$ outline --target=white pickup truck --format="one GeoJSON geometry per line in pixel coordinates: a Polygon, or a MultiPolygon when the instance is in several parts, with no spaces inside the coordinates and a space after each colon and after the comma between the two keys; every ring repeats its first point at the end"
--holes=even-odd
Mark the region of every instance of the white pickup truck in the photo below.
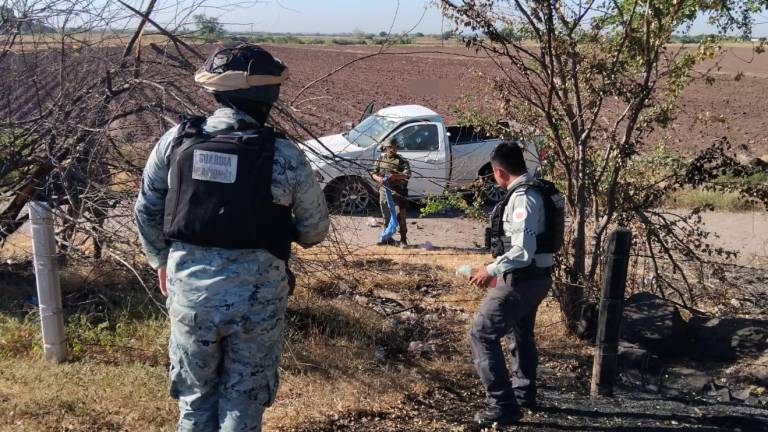
{"type": "MultiPolygon", "coordinates": [[[[490,153],[502,140],[477,133],[471,126],[446,126],[441,116],[430,109],[417,105],[389,106],[371,115],[372,104],[368,105],[361,122],[347,132],[305,141],[304,146],[319,182],[325,191],[331,206],[343,213],[362,213],[376,200],[374,193],[377,186],[368,174],[381,151],[380,144],[394,136],[397,141],[399,154],[410,161],[412,176],[408,184],[409,198],[417,199],[430,195],[438,195],[447,190],[467,191],[480,180],[485,198],[489,201],[500,201],[504,193],[494,182],[489,161],[490,153]]],[[[536,141],[525,144],[525,156],[529,172],[536,174],[540,165],[536,141]]]]}

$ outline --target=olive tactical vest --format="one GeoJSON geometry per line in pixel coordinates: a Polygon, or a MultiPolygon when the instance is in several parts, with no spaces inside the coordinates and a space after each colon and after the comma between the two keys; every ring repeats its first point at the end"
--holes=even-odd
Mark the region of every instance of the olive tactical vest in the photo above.
{"type": "Polygon", "coordinates": [[[276,135],[272,128],[262,127],[253,135],[236,135],[225,132],[218,134],[206,134],[201,127],[204,117],[191,117],[183,122],[172,146],[168,193],[165,201],[164,232],[167,241],[179,241],[199,246],[232,249],[265,249],[280,259],[287,260],[290,255],[291,242],[295,237],[295,229],[292,222],[292,207],[274,204],[271,191],[273,163],[276,135]]]}

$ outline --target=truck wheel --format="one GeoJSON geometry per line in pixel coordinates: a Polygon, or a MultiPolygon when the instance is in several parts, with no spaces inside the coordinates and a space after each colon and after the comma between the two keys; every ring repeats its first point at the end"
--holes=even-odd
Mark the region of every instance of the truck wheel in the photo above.
{"type": "Polygon", "coordinates": [[[481,175],[480,182],[480,194],[487,204],[496,204],[504,199],[506,191],[497,184],[493,176],[493,173],[481,175]]]}
{"type": "Polygon", "coordinates": [[[369,188],[359,177],[345,177],[335,182],[328,187],[329,196],[335,210],[343,214],[364,214],[374,201],[369,188]]]}

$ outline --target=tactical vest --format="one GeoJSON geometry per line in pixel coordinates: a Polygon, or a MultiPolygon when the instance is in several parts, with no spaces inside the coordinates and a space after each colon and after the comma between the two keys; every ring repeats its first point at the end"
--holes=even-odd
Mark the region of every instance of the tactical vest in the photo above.
{"type": "Polygon", "coordinates": [[[204,117],[193,117],[183,122],[172,146],[168,193],[165,201],[164,234],[167,241],[175,240],[200,246],[230,249],[264,249],[283,260],[289,259],[291,243],[295,236],[295,229],[292,222],[292,208],[273,203],[271,188],[276,135],[272,128],[262,127],[253,135],[240,136],[229,133],[207,134],[201,128],[204,117]]]}
{"type": "Polygon", "coordinates": [[[490,227],[486,229],[486,236],[485,243],[494,258],[503,255],[511,249],[511,238],[505,235],[503,227],[503,218],[504,212],[513,194],[521,187],[529,187],[534,188],[541,194],[544,208],[545,226],[545,231],[536,235],[537,244],[536,253],[541,254],[547,253],[554,254],[560,250],[564,241],[565,217],[564,198],[553,183],[545,180],[535,180],[518,184],[512,189],[508,191],[504,199],[495,206],[490,216],[490,227]]]}

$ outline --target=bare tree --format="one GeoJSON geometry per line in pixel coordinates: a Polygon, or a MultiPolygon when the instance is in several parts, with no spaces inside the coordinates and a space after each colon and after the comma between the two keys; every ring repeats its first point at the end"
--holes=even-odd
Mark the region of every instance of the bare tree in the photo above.
{"type": "MultiPolygon", "coordinates": [[[[65,249],[90,252],[99,258],[106,243],[127,252],[136,250],[134,230],[130,229],[130,207],[145,154],[136,146],[156,138],[161,131],[168,128],[182,112],[202,112],[196,92],[184,87],[194,69],[190,57],[203,58],[198,51],[153,20],[150,14],[170,4],[151,0],[141,11],[126,3],[61,0],[34,2],[20,0],[3,2],[2,10],[0,65],[5,78],[0,86],[2,122],[0,128],[0,190],[4,194],[0,211],[0,242],[18,229],[26,219],[21,210],[36,195],[42,195],[51,201],[61,219],[58,240],[65,249]],[[155,30],[153,35],[147,35],[147,29],[155,30]]],[[[200,3],[174,3],[180,12],[189,15],[200,3]]]]}

